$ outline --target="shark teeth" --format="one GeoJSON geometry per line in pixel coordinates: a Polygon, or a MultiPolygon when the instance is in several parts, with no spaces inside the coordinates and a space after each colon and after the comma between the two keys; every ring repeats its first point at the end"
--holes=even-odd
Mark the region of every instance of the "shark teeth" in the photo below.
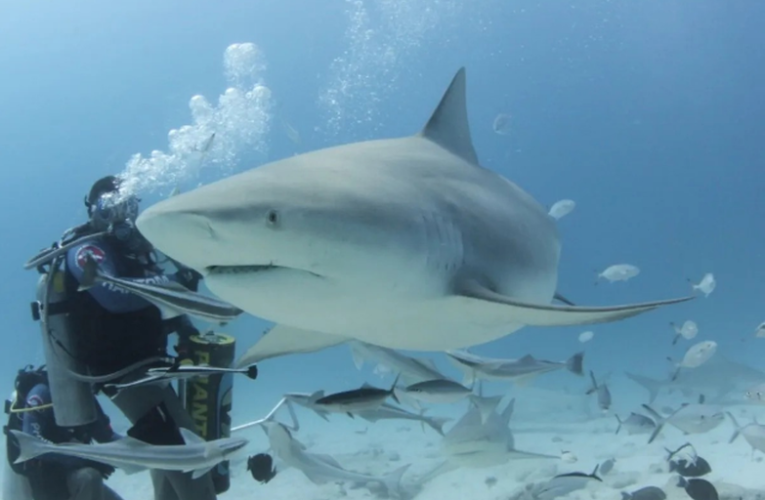
{"type": "Polygon", "coordinates": [[[278,268],[281,267],[271,264],[266,265],[252,265],[230,266],[209,266],[207,269],[208,273],[213,275],[234,274],[246,274],[255,273],[278,268]]]}

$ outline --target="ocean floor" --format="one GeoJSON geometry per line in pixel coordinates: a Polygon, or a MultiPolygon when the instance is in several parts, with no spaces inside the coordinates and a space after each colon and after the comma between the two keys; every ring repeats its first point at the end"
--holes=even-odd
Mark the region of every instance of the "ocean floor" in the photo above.
{"type": "MultiPolygon", "coordinates": [[[[676,486],[678,474],[668,472],[667,451],[688,442],[711,464],[712,472],[703,477],[716,486],[722,498],[747,500],[765,498],[765,466],[762,453],[754,452],[742,437],[728,444],[735,427],[728,418],[713,430],[703,434],[685,435],[668,424],[653,443],[647,444],[648,434],[629,435],[623,430],[616,436],[617,423],[613,413],[601,414],[596,410],[592,416],[572,413],[568,423],[564,414],[541,414],[531,419],[528,410],[512,416],[509,423],[516,449],[560,457],[563,451],[569,451],[577,460],[557,458],[511,460],[491,466],[455,469],[423,483],[422,478],[444,461],[441,436],[429,428],[421,429],[420,423],[397,420],[379,421],[373,424],[358,418],[352,419],[344,415],[332,415],[329,422],[320,419],[309,410],[297,407],[300,429],[293,435],[311,452],[331,455],[347,470],[381,476],[407,464],[411,464],[402,479],[403,498],[423,500],[508,500],[513,499],[534,500],[534,485],[544,483],[558,474],[574,472],[590,473],[598,465],[609,459],[616,459],[612,470],[605,473],[599,472],[603,482],[590,481],[586,487],[559,498],[582,499],[621,499],[621,492],[631,492],[645,486],[656,486],[664,489],[668,499],[689,499],[688,493],[676,486]]],[[[240,500],[259,498],[315,500],[388,498],[387,492],[371,483],[366,485],[330,483],[315,485],[298,469],[285,467],[277,460],[277,476],[267,484],[257,483],[246,470],[246,456],[267,451],[269,446],[266,434],[259,426],[239,431],[251,440],[243,457],[231,461],[231,489],[219,497],[240,500]]],[[[148,473],[127,476],[118,470],[108,483],[128,500],[152,498],[148,473]]],[[[725,407],[743,424],[751,422],[753,415],[765,414],[765,407],[743,406],[725,407]]],[[[443,427],[446,433],[467,409],[467,404],[459,403],[448,407],[454,420],[443,427]]],[[[278,420],[287,423],[289,419],[285,410],[278,420]]]]}

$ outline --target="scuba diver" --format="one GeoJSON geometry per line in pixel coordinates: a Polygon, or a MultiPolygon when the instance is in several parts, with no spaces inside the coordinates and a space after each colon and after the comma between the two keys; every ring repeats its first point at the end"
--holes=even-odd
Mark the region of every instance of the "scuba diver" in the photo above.
{"type": "MultiPolygon", "coordinates": [[[[159,265],[152,245],[139,233],[134,223],[138,215],[140,199],[120,193],[121,180],[114,176],[107,176],[95,182],[85,199],[89,220],[84,224],[68,231],[60,241],[28,262],[26,268],[36,267],[41,273],[33,315],[41,321],[44,347],[57,423],[74,426],[88,424],[97,417],[87,398],[88,393],[92,394],[93,379],[128,382],[135,379],[137,368],[168,360],[167,348],[168,336],[176,332],[180,338],[176,349],[180,354],[190,337],[199,333],[185,314],[166,319],[157,305],[124,289],[105,283],[82,287],[86,265],[94,259],[100,271],[124,281],[159,284],[173,282],[195,292],[201,278],[200,274],[173,261],[179,272],[167,276],[159,265]]],[[[169,385],[143,385],[121,391],[111,399],[134,426],[128,434],[151,444],[184,444],[177,427],[194,430],[194,423],[173,387],[169,385]]],[[[151,470],[155,500],[215,500],[217,490],[210,472],[193,481],[191,475],[177,471],[151,470]]]]}
{"type": "MultiPolygon", "coordinates": [[[[9,416],[5,427],[7,459],[12,470],[28,480],[30,497],[36,500],[123,500],[120,496],[103,483],[115,470],[110,465],[85,459],[55,454],[46,454],[18,464],[13,463],[20,453],[17,441],[7,430],[18,430],[56,444],[67,442],[89,443],[92,439],[100,443],[114,441],[123,437],[112,430],[109,419],[96,401],[99,417],[93,424],[73,429],[57,426],[54,416],[55,410],[51,402],[46,372],[43,367],[34,370],[31,365],[17,372],[14,393],[5,408],[9,416]]],[[[14,498],[18,498],[19,494],[14,491],[14,498]]]]}

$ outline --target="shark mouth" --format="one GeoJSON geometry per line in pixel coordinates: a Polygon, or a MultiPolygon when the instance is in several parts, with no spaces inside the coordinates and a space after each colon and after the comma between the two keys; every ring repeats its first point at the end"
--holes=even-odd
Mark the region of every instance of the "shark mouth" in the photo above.
{"type": "Polygon", "coordinates": [[[221,275],[244,274],[251,274],[275,269],[279,269],[282,267],[271,264],[266,265],[246,265],[234,266],[218,265],[208,266],[206,269],[207,273],[211,275],[221,275]]]}
{"type": "Polygon", "coordinates": [[[211,276],[236,275],[254,274],[259,273],[276,270],[286,270],[306,273],[316,277],[323,277],[320,275],[306,270],[271,264],[266,264],[262,265],[215,265],[206,267],[207,274],[211,276]]]}

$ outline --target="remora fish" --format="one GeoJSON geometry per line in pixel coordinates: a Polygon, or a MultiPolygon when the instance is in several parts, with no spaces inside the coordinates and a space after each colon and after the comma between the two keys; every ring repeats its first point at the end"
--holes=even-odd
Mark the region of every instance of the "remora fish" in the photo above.
{"type": "Polygon", "coordinates": [[[259,371],[255,365],[245,368],[228,368],[214,367],[206,365],[175,365],[166,367],[157,367],[146,369],[146,376],[130,382],[122,383],[106,383],[103,387],[104,392],[110,397],[125,389],[138,387],[146,385],[167,385],[173,380],[182,380],[221,374],[244,374],[251,379],[256,379],[259,371]]]}
{"type": "Polygon", "coordinates": [[[340,392],[319,398],[311,403],[324,411],[346,413],[352,417],[354,412],[378,408],[388,397],[392,397],[397,403],[399,400],[395,393],[395,388],[399,378],[397,375],[390,389],[387,390],[373,387],[368,384],[363,384],[361,388],[353,390],[340,392]]]}
{"type": "Polygon", "coordinates": [[[441,372],[437,370],[431,360],[417,359],[403,354],[397,351],[359,341],[351,341],[349,343],[356,368],[361,369],[365,360],[374,361],[389,368],[393,371],[401,374],[402,379],[414,383],[422,381],[440,379],[445,377],[441,372]]]}
{"type": "Polygon", "coordinates": [[[140,282],[109,276],[99,271],[98,264],[92,256],[88,256],[87,261],[83,269],[84,273],[78,291],[86,290],[98,284],[104,284],[120,288],[139,296],[158,307],[162,313],[163,320],[186,314],[211,322],[225,323],[234,319],[241,314],[242,310],[227,303],[192,291],[177,283],[167,280],[161,283],[140,282]]]}
{"type": "Polygon", "coordinates": [[[618,434],[622,427],[624,427],[629,435],[637,434],[652,433],[656,426],[656,423],[650,418],[641,414],[631,412],[629,416],[625,420],[621,420],[619,416],[615,414],[618,424],[615,434],[618,434]]]}
{"type": "Polygon", "coordinates": [[[391,496],[400,497],[402,493],[400,481],[403,475],[410,466],[409,464],[405,465],[382,477],[377,477],[350,471],[345,469],[331,456],[306,452],[304,446],[292,436],[288,429],[283,424],[273,421],[267,421],[262,424],[266,430],[271,448],[274,454],[287,464],[299,470],[312,482],[319,485],[329,482],[339,481],[343,482],[348,481],[365,484],[372,482],[382,484],[391,496]]]}
{"type": "Polygon", "coordinates": [[[669,423],[683,432],[687,434],[705,433],[715,428],[723,422],[724,418],[724,413],[716,406],[708,405],[703,402],[703,397],[702,396],[697,404],[685,404],[668,416],[664,417],[648,405],[644,404],[642,406],[647,411],[656,419],[656,428],[651,435],[648,442],[653,442],[660,432],[665,424],[669,423]]]}
{"type": "Polygon", "coordinates": [[[21,453],[14,463],[21,463],[47,453],[53,453],[102,462],[124,470],[127,475],[148,469],[170,470],[191,472],[194,479],[200,477],[221,462],[228,459],[235,453],[243,449],[248,444],[248,439],[231,437],[205,441],[188,429],[179,428],[186,445],[152,445],[128,436],[114,442],[93,444],[77,444],[73,443],[51,444],[29,434],[14,430],[9,431],[18,441],[21,453]]]}
{"type": "Polygon", "coordinates": [[[641,375],[625,372],[626,376],[646,389],[649,393],[649,404],[655,400],[660,392],[678,390],[686,397],[696,396],[702,392],[708,395],[707,402],[718,404],[742,404],[745,392],[753,385],[760,383],[765,379],[765,373],[749,366],[731,360],[718,352],[704,364],[691,370],[683,371],[675,381],[669,379],[657,380],[641,375]]]}
{"type": "Polygon", "coordinates": [[[582,375],[582,371],[584,352],[576,353],[564,362],[557,362],[537,359],[530,355],[517,359],[507,359],[487,358],[463,351],[452,350],[445,352],[449,358],[465,375],[464,383],[472,383],[473,379],[492,380],[508,380],[520,383],[525,383],[537,376],[564,368],[577,375],[582,375]]]}
{"type": "MultiPolygon", "coordinates": [[[[355,339],[390,348],[436,351],[466,347],[501,338],[525,326],[559,326],[614,322],[667,305],[691,300],[694,296],[662,301],[603,307],[582,307],[551,304],[556,293],[560,247],[556,225],[543,206],[512,182],[478,164],[467,120],[465,68],[459,70],[422,132],[409,137],[359,142],[306,153],[273,162],[156,203],[140,215],[135,223],[143,235],[165,254],[203,274],[210,291],[249,313],[275,323],[301,329],[317,349],[323,347],[314,339],[325,338],[325,345],[336,345],[342,339],[355,339]]],[[[283,343],[283,352],[304,347],[283,343]]]]}

